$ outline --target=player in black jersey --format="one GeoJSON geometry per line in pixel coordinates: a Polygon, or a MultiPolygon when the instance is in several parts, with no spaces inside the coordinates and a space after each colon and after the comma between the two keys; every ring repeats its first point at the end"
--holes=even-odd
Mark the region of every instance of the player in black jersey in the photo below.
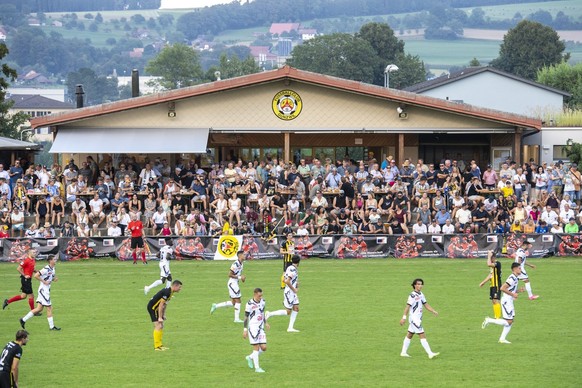
{"type": "Polygon", "coordinates": [[[170,288],[165,288],[156,293],[150,300],[147,305],[147,310],[150,315],[151,320],[154,324],[154,330],[153,334],[154,340],[154,349],[157,351],[164,351],[169,349],[164,347],[162,343],[164,322],[166,318],[166,314],[165,313],[168,301],[172,298],[173,294],[179,292],[182,286],[182,282],[178,280],[174,280],[170,288]]]}
{"type": "Polygon", "coordinates": [[[490,298],[492,302],[493,306],[493,310],[495,319],[501,318],[500,292],[501,282],[501,263],[496,258],[496,251],[488,251],[487,265],[491,268],[490,272],[486,278],[481,282],[479,286],[481,287],[490,280],[490,298]]]}
{"type": "Polygon", "coordinates": [[[285,289],[284,276],[287,269],[292,263],[292,259],[295,253],[295,244],[293,238],[293,234],[289,232],[286,236],[286,240],[281,243],[280,248],[280,252],[283,256],[283,274],[281,278],[281,289],[285,289]]]}
{"type": "Polygon", "coordinates": [[[12,341],[7,344],[0,355],[0,388],[14,388],[18,387],[19,369],[19,362],[22,355],[22,346],[25,346],[28,341],[28,332],[24,330],[19,330],[16,334],[15,341],[12,341]]]}

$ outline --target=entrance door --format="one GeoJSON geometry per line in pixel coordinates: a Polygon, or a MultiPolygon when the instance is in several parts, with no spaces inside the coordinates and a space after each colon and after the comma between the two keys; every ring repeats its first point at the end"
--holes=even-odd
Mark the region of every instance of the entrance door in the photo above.
{"type": "MultiPolygon", "coordinates": [[[[419,136],[419,157],[424,159],[425,164],[434,163],[436,167],[442,161],[447,159],[460,161],[464,161],[464,165],[468,165],[471,160],[476,160],[477,164],[483,168],[490,162],[489,141],[489,135],[452,135],[430,134],[424,134],[419,136]]],[[[462,167],[463,163],[459,163],[462,167]]]]}

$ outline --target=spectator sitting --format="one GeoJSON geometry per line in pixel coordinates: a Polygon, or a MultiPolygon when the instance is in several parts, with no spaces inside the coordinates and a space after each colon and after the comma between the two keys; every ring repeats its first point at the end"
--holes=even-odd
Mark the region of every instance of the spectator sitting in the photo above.
{"type": "Polygon", "coordinates": [[[413,225],[412,229],[414,234],[425,234],[428,232],[427,227],[422,221],[420,218],[419,218],[417,222],[413,225]]]}
{"type": "Polygon", "coordinates": [[[118,237],[122,236],[122,232],[121,229],[118,225],[118,221],[115,217],[112,221],[112,225],[108,228],[107,232],[107,236],[112,237],[118,237]]]}
{"type": "Polygon", "coordinates": [[[549,229],[546,223],[547,222],[541,221],[538,225],[535,230],[535,233],[542,234],[544,234],[549,233],[549,229]]]}
{"type": "Polygon", "coordinates": [[[73,229],[72,225],[69,221],[65,221],[63,228],[61,230],[61,237],[73,237],[74,232],[73,229]]]}
{"type": "Polygon", "coordinates": [[[442,228],[442,233],[445,234],[451,234],[455,233],[455,227],[452,223],[452,219],[448,218],[445,223],[441,228],[442,228]]]}
{"type": "Polygon", "coordinates": [[[523,227],[520,222],[519,220],[515,220],[513,224],[511,226],[510,232],[513,233],[523,233],[523,227]]]}
{"type": "Polygon", "coordinates": [[[533,219],[532,218],[528,218],[523,226],[523,233],[528,234],[534,233],[535,231],[536,226],[533,219]]]}
{"type": "Polygon", "coordinates": [[[574,217],[572,217],[568,220],[570,221],[565,225],[564,229],[564,233],[572,234],[574,233],[578,233],[579,231],[579,227],[574,217]]]}
{"type": "Polygon", "coordinates": [[[552,228],[550,229],[550,233],[557,234],[565,233],[564,232],[564,231],[561,224],[558,223],[558,221],[554,221],[553,225],[552,223],[552,228]]]}
{"type": "Polygon", "coordinates": [[[91,229],[89,233],[90,237],[101,237],[101,232],[99,229],[98,224],[93,224],[91,229]]]}
{"type": "Polygon", "coordinates": [[[433,219],[431,223],[428,227],[428,233],[431,234],[440,234],[441,232],[441,226],[438,224],[436,219],[433,219]]]}

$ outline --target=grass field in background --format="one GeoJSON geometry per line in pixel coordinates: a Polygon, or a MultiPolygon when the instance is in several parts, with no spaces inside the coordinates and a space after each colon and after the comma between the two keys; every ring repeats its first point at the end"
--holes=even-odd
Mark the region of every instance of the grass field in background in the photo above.
{"type": "MultiPolygon", "coordinates": [[[[534,291],[542,296],[538,301],[530,301],[522,294],[516,304],[517,317],[508,339],[514,344],[502,345],[497,343],[502,327],[492,325],[482,331],[480,322],[492,311],[487,287],[479,288],[478,283],[489,273],[484,260],[421,259],[401,260],[304,260],[300,266],[300,311],[295,326],[301,333],[286,333],[288,317],[271,317],[267,352],[261,355],[261,366],[268,372],[260,376],[248,368],[244,358],[252,348],[242,337],[242,325],[233,323],[233,309],[219,309],[210,317],[210,303],[228,300],[226,285],[229,262],[171,262],[172,275],[184,282],[183,290],[169,303],[163,343],[171,349],[162,353],[153,351],[152,325],[145,309],[149,297],[143,295],[143,286],[152,282],[159,274],[157,263],[153,262],[146,266],[111,260],[57,263],[58,282],[54,283],[52,293],[56,326],[63,327],[61,332],[49,331],[45,315],[27,321],[30,339],[21,362],[21,386],[65,387],[242,386],[407,386],[490,387],[507,385],[510,380],[512,386],[578,386],[580,374],[578,367],[581,344],[582,302],[578,295],[582,269],[581,259],[554,259],[532,260],[539,268],[529,271],[534,291]],[[426,311],[424,325],[432,350],[442,353],[437,359],[429,361],[416,336],[409,349],[410,359],[398,357],[406,328],[399,325],[411,282],[416,276],[425,279],[424,291],[429,303],[440,313],[438,318],[426,311]]],[[[246,283],[242,284],[243,302],[251,298],[253,287],[262,287],[268,310],[282,309],[282,292],[279,288],[280,261],[252,261],[245,263],[246,283]]],[[[12,339],[19,326],[18,319],[28,311],[27,301],[19,301],[0,313],[0,341],[2,346],[12,339]]],[[[10,297],[18,291],[19,279],[14,264],[0,264],[0,299],[10,297]]],[[[510,260],[503,259],[503,278],[509,274],[510,260]]],[[[38,283],[33,281],[35,296],[38,283]]]]}
{"type": "MultiPolygon", "coordinates": [[[[508,4],[492,6],[484,6],[480,7],[485,13],[486,18],[497,20],[512,19],[515,13],[519,12],[524,17],[525,17],[540,10],[548,11],[554,18],[559,11],[563,12],[568,16],[575,20],[582,17],[582,6],[579,0],[561,0],[559,1],[548,1],[514,4],[508,4]]],[[[469,7],[460,9],[470,12],[474,7],[469,7]]]]}

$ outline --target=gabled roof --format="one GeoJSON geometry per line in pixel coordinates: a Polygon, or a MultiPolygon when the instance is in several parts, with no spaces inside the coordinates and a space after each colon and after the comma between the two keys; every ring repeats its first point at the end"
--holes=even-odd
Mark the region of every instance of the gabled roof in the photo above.
{"type": "Polygon", "coordinates": [[[490,72],[496,74],[543,89],[569,97],[572,95],[564,91],[541,84],[492,67],[483,66],[481,67],[469,67],[462,70],[445,75],[423,82],[411,86],[404,89],[406,91],[420,93],[469,77],[486,72],[490,72]]]}
{"type": "Polygon", "coordinates": [[[271,28],[270,26],[269,32],[272,34],[279,34],[279,35],[285,32],[289,33],[290,32],[299,29],[300,25],[299,23],[272,23],[271,28]]]}
{"type": "Polygon", "coordinates": [[[13,94],[7,99],[15,102],[11,109],[73,109],[74,105],[56,100],[45,97],[40,95],[20,94],[13,94]]]}
{"type": "Polygon", "coordinates": [[[470,105],[457,103],[409,92],[385,88],[378,86],[300,70],[287,66],[278,69],[179,89],[88,107],[32,119],[31,124],[33,128],[54,125],[60,125],[103,115],[165,103],[210,94],[279,81],[288,80],[302,82],[326,88],[383,99],[406,105],[410,105],[447,112],[520,127],[541,129],[541,120],[511,113],[503,112],[470,105]]]}

